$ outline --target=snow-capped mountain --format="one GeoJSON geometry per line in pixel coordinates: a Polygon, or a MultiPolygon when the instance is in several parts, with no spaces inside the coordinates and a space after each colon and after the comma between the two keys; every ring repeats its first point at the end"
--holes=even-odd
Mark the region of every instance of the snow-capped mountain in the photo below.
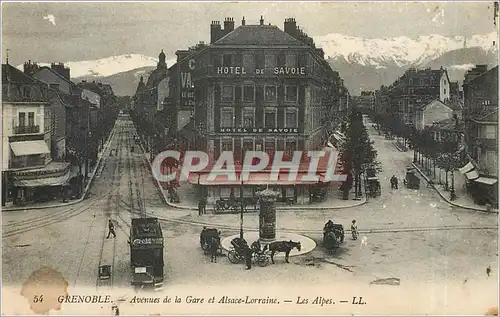
{"type": "MultiPolygon", "coordinates": [[[[64,62],[65,67],[69,67],[71,76],[73,78],[90,77],[105,77],[139,68],[148,67],[154,67],[157,65],[158,59],[156,58],[139,54],[127,54],[125,55],[113,56],[97,60],[75,61],[68,61],[64,62]]],[[[177,61],[175,60],[167,60],[167,65],[170,66],[177,61]]],[[[38,64],[41,66],[50,66],[51,63],[43,62],[38,64]]],[[[19,65],[17,68],[22,70],[24,65],[19,65]]]]}
{"type": "Polygon", "coordinates": [[[439,57],[447,52],[459,49],[478,47],[487,52],[493,52],[497,50],[498,46],[498,36],[496,32],[482,35],[474,35],[470,38],[466,38],[462,36],[448,37],[434,34],[426,36],[421,36],[416,39],[412,39],[402,36],[393,38],[373,39],[367,39],[339,34],[334,33],[323,36],[319,36],[314,38],[316,45],[324,49],[325,56],[333,60],[342,59],[350,63],[377,68],[383,68],[395,66],[402,67],[421,66],[439,57]],[[492,45],[496,42],[495,46],[492,45]]]}

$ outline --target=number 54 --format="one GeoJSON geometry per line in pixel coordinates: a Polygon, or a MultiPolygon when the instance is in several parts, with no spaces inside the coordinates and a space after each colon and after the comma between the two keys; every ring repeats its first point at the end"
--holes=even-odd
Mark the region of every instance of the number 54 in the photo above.
{"type": "Polygon", "coordinates": [[[34,303],[43,302],[43,295],[37,296],[39,295],[35,295],[33,299],[33,301],[34,303]]]}

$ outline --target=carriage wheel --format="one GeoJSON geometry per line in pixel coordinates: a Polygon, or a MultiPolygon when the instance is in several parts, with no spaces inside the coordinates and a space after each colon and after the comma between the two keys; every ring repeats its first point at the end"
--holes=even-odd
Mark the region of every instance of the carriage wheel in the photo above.
{"type": "Polygon", "coordinates": [[[268,265],[269,263],[269,257],[268,257],[265,255],[259,255],[257,258],[257,263],[260,267],[264,267],[268,265]]]}
{"type": "Polygon", "coordinates": [[[216,203],[215,210],[216,212],[220,212],[224,209],[223,208],[221,205],[217,204],[216,203]]]}
{"type": "Polygon", "coordinates": [[[238,264],[240,262],[240,258],[236,252],[235,250],[230,250],[228,253],[228,260],[233,264],[238,264]]]}

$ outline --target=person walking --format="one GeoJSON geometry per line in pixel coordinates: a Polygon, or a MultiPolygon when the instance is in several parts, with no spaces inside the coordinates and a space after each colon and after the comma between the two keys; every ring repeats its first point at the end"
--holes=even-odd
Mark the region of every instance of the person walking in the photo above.
{"type": "Polygon", "coordinates": [[[213,237],[211,240],[209,248],[210,248],[211,258],[211,262],[213,263],[217,263],[217,254],[219,246],[219,241],[217,238],[213,237]]]}
{"type": "Polygon", "coordinates": [[[358,231],[356,223],[356,220],[352,220],[351,228],[351,232],[353,240],[357,240],[358,235],[358,231]]]}
{"type": "Polygon", "coordinates": [[[111,219],[109,219],[108,222],[108,227],[109,231],[106,239],[108,239],[110,237],[111,233],[115,239],[116,237],[116,235],[114,225],[111,219]]]}
{"type": "Polygon", "coordinates": [[[203,201],[200,199],[198,203],[198,207],[199,215],[200,217],[203,213],[203,201]]]}
{"type": "Polygon", "coordinates": [[[250,270],[252,265],[252,258],[253,252],[251,248],[247,245],[245,245],[245,256],[246,270],[250,270]]]}

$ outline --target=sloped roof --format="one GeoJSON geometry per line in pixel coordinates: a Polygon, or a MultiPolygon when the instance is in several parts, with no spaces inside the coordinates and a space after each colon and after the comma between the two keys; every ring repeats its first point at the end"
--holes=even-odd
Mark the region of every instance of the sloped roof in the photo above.
{"type": "Polygon", "coordinates": [[[14,67],[9,64],[2,64],[2,82],[5,83],[9,81],[12,83],[20,83],[29,84],[38,83],[40,82],[27,75],[23,72],[14,67]]]}
{"type": "Polygon", "coordinates": [[[283,31],[276,26],[270,25],[246,25],[244,26],[240,26],[214,43],[213,45],[260,45],[275,46],[279,45],[294,46],[300,46],[305,47],[307,45],[296,39],[283,31]]]}

